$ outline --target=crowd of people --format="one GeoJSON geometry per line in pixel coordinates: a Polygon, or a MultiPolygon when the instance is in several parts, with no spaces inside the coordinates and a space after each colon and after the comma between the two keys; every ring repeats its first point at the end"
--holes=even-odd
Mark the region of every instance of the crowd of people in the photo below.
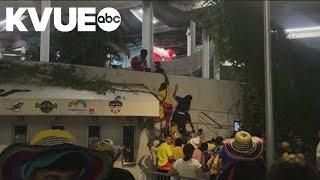
{"type": "MultiPolygon", "coordinates": [[[[176,85],[172,95],[169,88],[169,81],[167,76],[162,68],[160,63],[155,63],[156,71],[154,72],[163,74],[165,80],[153,94],[158,98],[160,107],[159,116],[154,121],[154,127],[161,133],[154,135],[149,146],[153,159],[154,165],[153,169],[161,173],[165,173],[172,176],[178,176],[184,178],[219,180],[255,180],[274,179],[278,180],[306,179],[311,180],[316,179],[314,171],[309,171],[310,164],[306,163],[310,159],[310,155],[304,146],[301,137],[297,136],[294,140],[294,147],[290,146],[289,142],[283,141],[279,147],[279,151],[276,164],[267,172],[267,164],[265,156],[265,144],[263,138],[252,136],[247,132],[243,131],[238,132],[228,139],[224,139],[219,136],[207,142],[200,128],[196,134],[189,112],[193,96],[189,95],[182,97],[177,96],[178,85],[176,85]],[[190,124],[191,132],[186,129],[187,124],[190,124]],[[291,170],[296,172],[290,174],[291,170]]],[[[138,71],[151,71],[146,62],[147,51],[142,49],[140,55],[135,57],[131,61],[133,70],[138,71]]],[[[319,147],[319,154],[317,170],[320,166],[320,144],[319,147]]]]}
{"type": "MultiPolygon", "coordinates": [[[[159,101],[159,117],[154,119],[154,126],[160,133],[154,136],[149,146],[153,161],[153,170],[166,174],[169,180],[171,175],[180,179],[209,180],[314,180],[318,179],[317,174],[320,169],[320,142],[317,148],[316,154],[317,160],[315,168],[310,168],[312,159],[308,149],[304,144],[301,136],[295,136],[292,141],[283,141],[279,146],[278,156],[275,164],[267,171],[267,161],[265,157],[265,144],[263,138],[253,136],[245,131],[237,131],[229,138],[225,139],[219,135],[207,141],[202,128],[195,131],[189,112],[193,96],[187,95],[183,97],[177,96],[178,84],[171,95],[169,87],[169,79],[161,67],[160,63],[156,63],[156,72],[164,75],[164,81],[154,93],[159,101]],[[187,124],[190,124],[191,131],[187,131],[187,124]]],[[[16,144],[6,147],[0,147],[2,151],[0,155],[0,180],[49,180],[53,179],[76,180],[134,180],[133,175],[127,170],[113,167],[114,163],[122,153],[124,148],[114,145],[111,139],[104,139],[93,142],[87,148],[78,146],[75,137],[67,131],[61,130],[46,130],[38,133],[26,144],[16,144]]],[[[142,49],[140,55],[132,59],[132,68],[137,71],[150,71],[146,62],[147,51],[142,49]]]]}
{"type": "MultiPolygon", "coordinates": [[[[232,138],[224,139],[218,136],[209,141],[204,141],[198,133],[194,134],[190,139],[186,141],[180,137],[176,139],[168,135],[164,140],[158,139],[153,140],[150,149],[153,155],[155,170],[162,173],[166,173],[171,176],[179,176],[181,179],[220,180],[299,180],[303,179],[310,180],[314,180],[318,179],[317,174],[318,169],[314,170],[307,162],[304,154],[288,154],[287,150],[281,154],[269,171],[266,170],[265,145],[263,139],[258,137],[252,136],[247,132],[243,131],[238,131],[232,138]]],[[[287,143],[282,143],[281,149],[287,143]]],[[[298,152],[299,152],[301,147],[296,147],[298,152]]]]}

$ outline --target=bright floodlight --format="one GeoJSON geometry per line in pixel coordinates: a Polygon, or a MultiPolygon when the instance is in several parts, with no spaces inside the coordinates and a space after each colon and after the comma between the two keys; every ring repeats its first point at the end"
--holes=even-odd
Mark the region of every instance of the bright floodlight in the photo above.
{"type": "Polygon", "coordinates": [[[298,28],[286,29],[285,32],[288,33],[288,38],[291,39],[308,38],[320,37],[320,26],[316,26],[314,27],[298,28]]]}

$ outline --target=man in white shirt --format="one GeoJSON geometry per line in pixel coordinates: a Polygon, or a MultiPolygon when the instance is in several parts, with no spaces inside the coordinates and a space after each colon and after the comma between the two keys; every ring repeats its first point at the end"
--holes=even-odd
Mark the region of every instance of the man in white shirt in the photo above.
{"type": "Polygon", "coordinates": [[[195,178],[195,179],[199,176],[200,172],[198,171],[202,171],[200,162],[193,158],[188,161],[184,161],[183,159],[178,159],[178,160],[174,162],[173,167],[179,172],[179,176],[181,176],[187,178],[195,178]]]}

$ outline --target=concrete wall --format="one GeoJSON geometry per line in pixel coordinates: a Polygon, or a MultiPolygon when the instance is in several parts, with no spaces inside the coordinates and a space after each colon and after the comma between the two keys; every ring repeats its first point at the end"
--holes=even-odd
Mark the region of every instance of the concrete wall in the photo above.
{"type": "MultiPolygon", "coordinates": [[[[173,91],[176,83],[180,87],[176,95],[183,96],[190,94],[193,98],[190,113],[193,122],[197,122],[199,119],[199,114],[204,111],[221,124],[226,125],[224,129],[214,129],[199,125],[198,127],[204,129],[207,137],[211,139],[212,136],[220,135],[224,137],[229,137],[232,132],[232,125],[234,120],[239,120],[241,115],[241,106],[236,106],[240,98],[240,90],[238,85],[234,82],[199,78],[183,76],[171,75],[169,77],[171,91],[173,91]]],[[[100,76],[104,74],[106,75],[106,79],[112,82],[123,83],[123,82],[144,84],[151,90],[156,91],[156,90],[164,80],[163,75],[155,73],[137,72],[126,70],[115,70],[113,69],[107,70],[103,68],[85,67],[84,69],[91,75],[100,76]]]]}
{"type": "MultiPolygon", "coordinates": [[[[190,112],[192,120],[195,124],[196,128],[203,128],[207,139],[211,139],[212,136],[220,135],[224,137],[230,136],[233,130],[232,127],[233,121],[240,119],[239,108],[235,108],[240,96],[240,90],[236,83],[228,81],[221,81],[181,76],[169,76],[170,84],[170,88],[172,92],[175,84],[179,84],[178,96],[184,96],[189,94],[193,96],[192,106],[190,112]],[[225,125],[223,129],[215,129],[210,126],[198,124],[201,111],[208,114],[221,124],[225,125]]],[[[142,120],[128,121],[128,118],[114,117],[99,117],[99,122],[102,126],[101,131],[101,137],[112,138],[116,144],[122,144],[122,125],[129,123],[137,124],[136,133],[136,138],[137,162],[143,155],[148,154],[146,131],[142,127],[142,120]]],[[[151,90],[156,90],[164,79],[161,74],[127,71],[129,70],[107,70],[103,68],[88,67],[80,66],[91,76],[96,75],[100,76],[105,75],[106,79],[112,82],[122,83],[123,82],[145,84],[151,90]]],[[[90,117],[82,117],[75,116],[62,118],[65,128],[77,137],[78,143],[83,146],[87,146],[88,128],[90,117]]],[[[38,116],[40,117],[30,116],[25,118],[25,123],[28,124],[28,140],[39,131],[50,128],[50,119],[55,117],[38,116]]],[[[0,144],[11,144],[12,140],[12,124],[16,123],[17,117],[0,117],[0,144]]],[[[132,172],[138,180],[140,171],[137,165],[133,167],[124,167],[132,172]]],[[[122,167],[121,161],[117,161],[114,166],[122,167]]]]}

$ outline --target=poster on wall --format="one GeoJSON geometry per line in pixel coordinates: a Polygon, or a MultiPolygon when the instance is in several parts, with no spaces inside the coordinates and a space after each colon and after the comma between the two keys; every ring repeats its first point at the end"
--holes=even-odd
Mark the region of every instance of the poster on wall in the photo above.
{"type": "Polygon", "coordinates": [[[122,109],[123,103],[119,100],[112,100],[114,101],[110,101],[108,104],[110,111],[114,114],[119,114],[121,111],[121,107],[122,109]]]}
{"type": "Polygon", "coordinates": [[[50,101],[44,101],[40,103],[37,103],[35,104],[35,108],[39,108],[41,111],[42,112],[46,114],[47,114],[53,111],[53,109],[57,109],[58,107],[58,105],[57,104],[50,101]]]}
{"type": "Polygon", "coordinates": [[[82,100],[73,100],[69,101],[67,105],[67,109],[68,111],[79,112],[85,112],[89,109],[87,109],[87,105],[86,101],[82,100]]]}

